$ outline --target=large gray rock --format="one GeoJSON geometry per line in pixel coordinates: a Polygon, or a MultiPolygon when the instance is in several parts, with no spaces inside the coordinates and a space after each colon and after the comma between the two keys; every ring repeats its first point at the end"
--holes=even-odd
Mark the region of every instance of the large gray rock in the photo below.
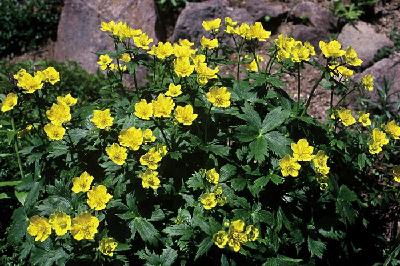
{"type": "Polygon", "coordinates": [[[389,109],[395,113],[400,114],[400,57],[400,53],[396,53],[389,58],[385,58],[377,62],[373,65],[362,72],[362,73],[355,76],[355,80],[360,80],[363,75],[369,74],[373,75],[375,79],[375,88],[373,92],[366,92],[370,99],[373,103],[378,103],[379,100],[378,91],[383,89],[386,82],[390,87],[387,100],[389,104],[389,109]]]}
{"type": "Polygon", "coordinates": [[[302,1],[294,7],[290,15],[300,19],[307,19],[310,24],[314,27],[318,28],[320,30],[328,32],[336,28],[337,26],[337,20],[333,14],[327,9],[319,5],[319,4],[308,1],[302,1]]]}
{"type": "Polygon", "coordinates": [[[202,26],[202,21],[218,18],[222,18],[229,16],[233,19],[242,22],[254,22],[254,18],[243,8],[230,7],[227,0],[209,0],[209,1],[194,3],[196,2],[188,2],[178,18],[171,40],[175,41],[186,38],[192,41],[198,42],[201,36],[205,34],[205,32],[202,26]]]}
{"type": "Polygon", "coordinates": [[[284,24],[280,26],[278,30],[279,32],[292,37],[297,40],[299,40],[303,42],[307,41],[311,43],[316,49],[320,49],[318,48],[318,44],[320,40],[326,40],[328,35],[329,34],[325,31],[319,28],[304,25],[300,24],[292,25],[294,24],[284,24]]]}
{"type": "Polygon", "coordinates": [[[274,18],[278,18],[283,16],[288,13],[289,8],[287,4],[286,3],[278,2],[273,2],[270,0],[246,0],[244,4],[244,8],[247,10],[249,14],[255,18],[255,20],[259,20],[266,16],[267,16],[273,19],[274,18]]]}
{"type": "Polygon", "coordinates": [[[144,0],[64,0],[64,6],[59,23],[57,41],[54,48],[54,58],[61,61],[72,60],[79,62],[84,68],[90,72],[95,72],[97,69],[97,57],[94,53],[102,50],[113,49],[113,44],[111,38],[105,33],[100,30],[101,22],[113,20],[118,21],[124,21],[134,28],[140,28],[149,34],[152,38],[156,39],[155,27],[156,21],[156,14],[154,1],[144,0]]]}
{"type": "Polygon", "coordinates": [[[359,21],[355,25],[349,24],[345,25],[338,37],[338,39],[344,47],[351,46],[358,52],[359,58],[363,60],[362,67],[366,67],[372,64],[374,60],[375,55],[381,48],[386,47],[392,47],[394,44],[385,34],[377,33],[371,25],[367,23],[359,21]]]}

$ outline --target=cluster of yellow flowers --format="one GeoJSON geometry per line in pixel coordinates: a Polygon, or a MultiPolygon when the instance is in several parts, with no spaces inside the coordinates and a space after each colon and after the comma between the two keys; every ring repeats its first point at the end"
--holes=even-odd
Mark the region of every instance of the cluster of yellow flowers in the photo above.
{"type": "Polygon", "coordinates": [[[248,225],[246,226],[243,220],[238,219],[231,222],[232,223],[226,222],[225,225],[229,228],[227,232],[225,230],[221,230],[214,234],[213,239],[214,243],[221,249],[228,245],[233,251],[238,252],[243,244],[249,242],[256,241],[259,235],[259,230],[253,225],[248,225]]]}
{"type": "Polygon", "coordinates": [[[57,96],[57,103],[53,103],[52,107],[46,111],[46,115],[50,122],[44,126],[44,130],[50,140],[62,140],[67,130],[61,125],[70,121],[72,117],[70,111],[70,107],[75,105],[77,103],[77,99],[71,96],[71,94],[68,94],[64,96],[57,96]]]}
{"type": "Polygon", "coordinates": [[[347,79],[354,75],[354,71],[349,68],[345,66],[346,64],[351,67],[356,67],[361,65],[363,61],[359,58],[357,52],[350,46],[345,50],[342,49],[342,46],[339,41],[333,40],[327,43],[323,41],[319,41],[319,46],[321,50],[323,55],[329,60],[329,67],[331,70],[331,75],[334,76],[342,77],[345,79],[347,79]]]}
{"type": "MultiPolygon", "coordinates": [[[[344,108],[338,108],[340,109],[336,110],[336,115],[332,114],[331,118],[335,120],[336,116],[340,119],[338,120],[341,121],[343,125],[347,127],[355,124],[357,120],[356,119],[353,115],[352,110],[344,108]]],[[[362,126],[367,127],[371,125],[370,114],[368,113],[361,112],[360,114],[359,112],[358,122],[362,124],[362,126]]]]}
{"type": "MultiPolygon", "coordinates": [[[[300,162],[308,162],[312,161],[313,166],[316,173],[321,175],[324,177],[329,174],[330,168],[327,164],[329,158],[324,151],[320,150],[315,154],[313,154],[315,148],[311,146],[306,139],[301,139],[296,143],[292,143],[291,148],[294,155],[286,155],[281,159],[279,163],[281,170],[282,175],[285,177],[290,176],[297,177],[301,168],[300,162]]],[[[322,185],[326,186],[325,181],[322,185]]]]}
{"type": "Polygon", "coordinates": [[[100,57],[97,63],[100,67],[101,70],[108,70],[106,69],[113,71],[121,71],[123,72],[127,70],[127,66],[123,64],[120,61],[124,62],[127,63],[131,61],[131,55],[128,53],[123,53],[117,62],[117,64],[113,63],[112,64],[113,60],[108,54],[98,56],[100,57]]]}
{"type": "Polygon", "coordinates": [[[226,201],[226,197],[223,195],[223,191],[222,187],[218,185],[220,175],[219,174],[214,167],[211,169],[206,171],[205,174],[205,178],[209,183],[213,185],[210,192],[207,192],[201,195],[199,200],[202,205],[204,209],[209,210],[217,206],[217,205],[221,206],[225,205],[226,201]]]}
{"type": "Polygon", "coordinates": [[[45,82],[49,83],[53,85],[60,81],[60,77],[59,72],[54,69],[54,67],[49,67],[44,70],[34,72],[36,73],[33,76],[24,69],[20,69],[13,77],[17,80],[17,86],[23,89],[24,93],[33,93],[38,90],[42,88],[45,82]]]}
{"type": "Polygon", "coordinates": [[[277,56],[278,61],[283,61],[284,59],[288,59],[294,62],[298,63],[304,61],[309,61],[311,56],[313,56],[316,54],[313,46],[308,42],[303,43],[291,37],[288,37],[282,34],[281,33],[275,41],[275,44],[277,49],[277,53],[276,58],[277,56]]]}

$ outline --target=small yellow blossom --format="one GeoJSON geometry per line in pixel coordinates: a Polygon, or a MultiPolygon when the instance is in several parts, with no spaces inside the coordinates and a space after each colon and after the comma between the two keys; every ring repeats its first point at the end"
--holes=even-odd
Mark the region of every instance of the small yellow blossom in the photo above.
{"type": "Polygon", "coordinates": [[[198,116],[197,114],[193,113],[193,107],[189,104],[185,106],[177,106],[174,113],[175,119],[180,123],[184,125],[192,125],[192,123],[198,116]]]}
{"type": "Polygon", "coordinates": [[[130,62],[131,61],[131,57],[129,53],[123,53],[120,58],[121,60],[122,61],[126,63],[130,62]]]}
{"type": "Polygon", "coordinates": [[[93,112],[93,116],[91,119],[92,122],[97,128],[102,129],[109,130],[113,123],[114,118],[111,116],[110,109],[106,109],[104,110],[94,110],[93,112]]]}
{"type": "Polygon", "coordinates": [[[153,131],[150,129],[145,129],[143,132],[143,139],[144,143],[148,143],[153,142],[157,139],[156,138],[153,134],[153,131]]]}
{"type": "Polygon", "coordinates": [[[13,77],[17,80],[17,86],[23,89],[25,93],[33,93],[38,90],[42,89],[43,85],[42,74],[35,75],[33,76],[30,74],[24,69],[20,69],[13,77]]]}
{"type": "Polygon", "coordinates": [[[400,183],[400,165],[395,165],[397,166],[393,166],[392,171],[392,173],[394,181],[400,183]]]}
{"type": "Polygon", "coordinates": [[[226,245],[228,241],[228,234],[223,230],[221,230],[219,231],[213,235],[213,241],[219,248],[223,249],[226,245]]]}
{"type": "Polygon", "coordinates": [[[393,120],[389,122],[385,125],[385,132],[387,133],[396,140],[400,139],[400,126],[393,120]]]}
{"type": "Polygon", "coordinates": [[[149,37],[146,33],[140,33],[142,34],[133,37],[134,44],[139,48],[142,48],[144,50],[148,50],[149,48],[149,44],[153,42],[153,39],[149,37]]]}
{"type": "Polygon", "coordinates": [[[98,248],[101,253],[107,256],[113,257],[113,252],[114,252],[118,245],[114,238],[110,238],[108,237],[106,238],[102,238],[100,241],[99,248],[98,248]]]}
{"type": "Polygon", "coordinates": [[[72,219],[71,234],[73,235],[74,239],[79,241],[85,239],[89,240],[93,240],[96,233],[98,232],[99,220],[98,218],[88,213],[83,213],[72,219]]]}
{"type": "Polygon", "coordinates": [[[313,157],[313,153],[314,149],[313,147],[309,145],[308,141],[305,139],[300,139],[297,143],[293,143],[291,144],[291,148],[293,152],[293,158],[298,161],[311,161],[313,157]]]}
{"type": "Polygon", "coordinates": [[[213,184],[217,185],[219,180],[220,175],[219,174],[216,170],[217,169],[213,168],[211,169],[206,171],[206,180],[212,184],[213,184]]]}
{"type": "Polygon", "coordinates": [[[253,241],[257,240],[257,239],[259,235],[259,229],[257,228],[253,225],[248,225],[246,228],[246,233],[248,240],[249,241],[253,241]]]}
{"type": "Polygon", "coordinates": [[[324,176],[328,174],[330,170],[330,167],[328,167],[327,162],[328,158],[329,158],[325,153],[325,152],[321,150],[317,152],[317,154],[313,157],[312,161],[316,172],[324,176]]]}
{"type": "Polygon", "coordinates": [[[266,31],[263,27],[261,23],[262,22],[255,22],[254,24],[250,26],[249,30],[247,31],[247,35],[246,37],[250,39],[256,39],[263,42],[270,37],[271,33],[270,31],[266,31]]]}
{"type": "Polygon", "coordinates": [[[17,94],[13,93],[8,93],[7,95],[2,102],[1,106],[1,110],[2,112],[6,112],[12,110],[17,103],[18,102],[18,98],[17,94]]]}
{"type": "Polygon", "coordinates": [[[139,174],[139,178],[143,179],[142,180],[142,187],[145,188],[152,188],[153,190],[157,190],[160,185],[160,180],[158,177],[158,172],[147,169],[146,171],[139,174]]]}
{"type": "Polygon", "coordinates": [[[342,108],[337,111],[337,114],[340,120],[343,124],[345,126],[350,126],[357,122],[356,121],[356,120],[352,114],[352,110],[342,108]]]}
{"type": "Polygon", "coordinates": [[[374,77],[370,74],[368,74],[366,75],[361,78],[361,82],[365,89],[367,89],[369,91],[373,91],[374,87],[374,77]]]}
{"type": "Polygon", "coordinates": [[[121,146],[127,147],[132,150],[135,151],[139,149],[143,142],[143,133],[141,129],[133,127],[131,127],[127,129],[122,131],[121,132],[118,137],[119,142],[121,146]]]}
{"type": "Polygon", "coordinates": [[[171,43],[169,42],[164,42],[166,43],[160,42],[158,42],[158,44],[152,46],[150,51],[148,53],[155,56],[159,59],[163,60],[174,54],[174,49],[171,43]]]}
{"type": "Polygon", "coordinates": [[[281,170],[282,175],[285,177],[289,176],[289,175],[293,177],[297,177],[299,173],[301,166],[297,161],[297,160],[292,157],[289,155],[285,155],[279,162],[279,163],[281,170]]]}
{"type": "Polygon", "coordinates": [[[27,229],[28,234],[35,237],[35,241],[39,241],[42,242],[46,240],[51,234],[51,226],[47,218],[35,215],[29,219],[29,225],[27,229]]]}
{"type": "Polygon", "coordinates": [[[190,62],[189,57],[181,57],[174,60],[174,70],[177,76],[180,77],[187,77],[191,75],[193,73],[195,66],[190,64],[190,62]]]}
{"type": "Polygon", "coordinates": [[[116,143],[115,143],[110,146],[106,147],[106,152],[111,161],[118,165],[122,165],[125,163],[127,156],[127,150],[126,148],[121,146],[116,143]]]}
{"type": "Polygon", "coordinates": [[[168,89],[168,91],[164,94],[167,96],[172,97],[176,97],[182,94],[181,85],[176,85],[172,83],[170,83],[168,89]]]}
{"type": "Polygon", "coordinates": [[[101,70],[106,70],[108,68],[112,61],[112,59],[109,55],[105,54],[107,55],[100,55],[99,59],[97,63],[100,67],[101,70]]]}
{"type": "Polygon", "coordinates": [[[163,94],[159,94],[157,98],[157,99],[152,101],[154,117],[158,118],[161,117],[167,118],[170,117],[172,111],[175,105],[172,98],[171,97],[167,97],[163,94]]]}
{"type": "Polygon", "coordinates": [[[54,230],[57,236],[62,236],[66,234],[71,228],[71,217],[63,212],[57,212],[52,214],[51,214],[49,218],[49,222],[54,230]]]}
{"type": "Polygon", "coordinates": [[[74,177],[72,181],[73,183],[72,189],[71,189],[74,193],[85,192],[89,191],[92,181],[93,183],[94,177],[89,174],[88,172],[84,171],[80,176],[76,177],[74,177]]]}
{"type": "Polygon", "coordinates": [[[203,49],[209,49],[211,50],[217,48],[219,45],[218,39],[211,39],[207,38],[204,36],[201,37],[200,43],[203,49]]]}
{"type": "Polygon", "coordinates": [[[346,63],[352,66],[361,66],[362,62],[363,62],[362,60],[358,58],[358,54],[357,53],[352,47],[348,47],[344,56],[345,58],[346,63]]]}
{"type": "Polygon", "coordinates": [[[92,187],[92,189],[87,192],[87,203],[91,209],[96,210],[102,210],[106,208],[106,204],[112,199],[112,195],[108,193],[107,192],[107,188],[103,185],[99,185],[92,187]]]}
{"type": "Polygon", "coordinates": [[[70,111],[70,107],[67,105],[63,103],[59,102],[60,103],[53,103],[52,107],[48,110],[46,111],[46,115],[49,120],[55,125],[62,125],[62,124],[70,121],[72,117],[70,111]]]}
{"type": "Polygon", "coordinates": [[[44,126],[44,130],[46,134],[50,140],[62,140],[66,132],[65,128],[60,125],[56,125],[51,123],[49,123],[44,126]]]}
{"type": "Polygon", "coordinates": [[[370,114],[371,113],[361,113],[361,114],[358,119],[358,122],[362,124],[365,127],[367,127],[371,125],[370,114]]]}
{"type": "Polygon", "coordinates": [[[68,95],[62,96],[58,96],[57,98],[57,102],[65,105],[71,107],[69,106],[73,106],[76,105],[77,101],[77,98],[72,97],[70,93],[66,94],[68,95]]]}
{"type": "Polygon", "coordinates": [[[156,170],[158,168],[158,164],[161,160],[162,159],[162,155],[160,153],[157,149],[153,147],[145,154],[140,157],[140,161],[139,159],[141,165],[146,166],[150,169],[152,170],[156,170]]]}
{"type": "Polygon", "coordinates": [[[53,85],[58,82],[60,81],[60,75],[58,71],[53,67],[49,67],[42,71],[41,72],[42,76],[43,74],[42,80],[46,82],[48,82],[53,85]]]}
{"type": "Polygon", "coordinates": [[[134,114],[141,119],[145,120],[149,120],[153,115],[153,104],[151,103],[146,103],[148,102],[144,99],[141,100],[135,104],[134,109],[135,110],[134,114]]]}
{"type": "Polygon", "coordinates": [[[346,51],[342,50],[341,48],[341,44],[337,40],[333,40],[328,43],[321,41],[319,42],[319,46],[323,54],[326,58],[337,58],[342,56],[346,54],[346,51]]]}
{"type": "Polygon", "coordinates": [[[228,91],[226,87],[212,87],[206,95],[208,101],[214,105],[214,106],[219,107],[225,108],[230,106],[230,99],[231,95],[229,91],[228,91]]]}
{"type": "Polygon", "coordinates": [[[213,31],[218,32],[221,24],[221,20],[220,18],[216,18],[216,19],[205,21],[202,22],[202,24],[203,28],[207,31],[213,31]]]}
{"type": "Polygon", "coordinates": [[[209,210],[217,206],[217,201],[215,193],[210,192],[212,193],[210,193],[205,193],[200,197],[200,201],[203,206],[205,210],[209,210]]]}
{"type": "Polygon", "coordinates": [[[389,139],[388,139],[386,134],[382,131],[376,128],[374,130],[373,128],[372,134],[369,145],[369,152],[372,154],[377,154],[381,152],[383,146],[388,144],[389,143],[389,139]]]}

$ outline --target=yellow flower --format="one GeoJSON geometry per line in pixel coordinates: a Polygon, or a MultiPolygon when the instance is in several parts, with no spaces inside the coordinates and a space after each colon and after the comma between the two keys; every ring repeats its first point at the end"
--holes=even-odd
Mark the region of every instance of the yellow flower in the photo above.
{"type": "Polygon", "coordinates": [[[323,54],[326,58],[336,58],[345,55],[346,51],[345,51],[341,49],[341,45],[337,40],[333,40],[328,43],[321,41],[319,42],[319,46],[323,54]]]}
{"type": "Polygon", "coordinates": [[[27,229],[28,234],[32,236],[35,236],[35,241],[38,241],[42,242],[46,240],[51,234],[51,226],[47,218],[35,215],[29,219],[29,225],[27,229]]]}
{"type": "Polygon", "coordinates": [[[234,28],[227,28],[227,33],[232,33],[241,36],[243,38],[249,38],[248,33],[250,29],[250,25],[247,23],[242,23],[241,25],[234,28]]]}
{"type": "Polygon", "coordinates": [[[175,54],[176,58],[188,58],[195,54],[196,50],[192,49],[191,46],[192,45],[187,44],[189,43],[183,42],[180,39],[180,44],[176,44],[176,42],[173,47],[174,51],[174,56],[175,54]]]}
{"type": "Polygon", "coordinates": [[[256,55],[256,59],[254,59],[247,65],[247,69],[250,71],[254,72],[258,72],[259,71],[258,67],[260,64],[260,63],[264,61],[264,58],[262,56],[258,55],[256,55]],[[257,62],[256,60],[257,58],[257,62]]]}
{"type": "Polygon", "coordinates": [[[105,54],[107,55],[100,55],[99,59],[97,63],[100,67],[101,70],[106,70],[108,68],[112,61],[112,59],[109,55],[105,54]]]}
{"type": "Polygon", "coordinates": [[[179,45],[184,46],[191,47],[195,44],[192,42],[191,42],[187,39],[179,39],[179,45]]]}
{"type": "Polygon", "coordinates": [[[206,95],[208,101],[217,107],[224,107],[222,108],[229,107],[230,105],[230,99],[231,95],[229,91],[228,91],[226,87],[212,87],[206,95]]]}
{"type": "Polygon", "coordinates": [[[51,214],[49,218],[49,222],[54,230],[57,236],[62,236],[66,234],[71,228],[71,217],[63,212],[56,212],[52,214],[51,214]]]}
{"type": "Polygon", "coordinates": [[[157,138],[153,135],[153,131],[150,129],[145,129],[143,132],[143,139],[144,143],[154,142],[156,139],[157,138]]]}
{"type": "Polygon", "coordinates": [[[359,66],[361,65],[363,61],[362,60],[358,58],[358,54],[357,53],[352,47],[348,47],[344,56],[345,58],[346,63],[352,66],[359,66]]]}
{"type": "Polygon", "coordinates": [[[198,115],[193,113],[193,107],[189,104],[183,107],[181,106],[177,106],[175,110],[175,119],[180,123],[184,125],[192,125],[192,123],[198,116],[198,115]]]}
{"type": "Polygon", "coordinates": [[[133,38],[133,37],[141,34],[143,32],[139,29],[134,29],[132,28],[125,22],[120,21],[116,23],[113,21],[109,21],[111,22],[101,22],[101,31],[109,32],[113,35],[117,37],[121,40],[123,40],[127,38],[133,38]]]}
{"type": "Polygon", "coordinates": [[[243,231],[245,227],[245,222],[243,220],[239,219],[234,221],[233,220],[230,224],[229,229],[230,232],[243,232],[243,231]]]}
{"type": "Polygon", "coordinates": [[[282,175],[285,177],[291,175],[289,176],[297,177],[299,173],[299,171],[301,167],[297,160],[292,157],[289,155],[285,155],[279,162],[279,163],[281,170],[282,175]]]}
{"type": "Polygon", "coordinates": [[[214,167],[213,169],[207,170],[206,173],[206,180],[212,184],[213,184],[217,185],[219,180],[220,175],[219,174],[214,167]]]}
{"type": "Polygon", "coordinates": [[[158,172],[147,169],[146,171],[139,174],[139,178],[143,179],[142,180],[142,187],[145,188],[152,188],[153,190],[157,190],[160,185],[160,180],[158,177],[158,172]]]}
{"type": "Polygon", "coordinates": [[[374,85],[374,77],[370,74],[366,74],[368,75],[363,76],[361,80],[361,82],[365,89],[367,89],[369,91],[373,91],[374,85]]]}
{"type": "Polygon", "coordinates": [[[109,69],[112,71],[117,71],[119,70],[123,72],[127,70],[127,66],[126,65],[116,64],[111,63],[109,66],[109,69]]]}
{"type": "Polygon", "coordinates": [[[53,85],[58,82],[60,81],[60,76],[58,71],[53,67],[49,67],[42,71],[41,72],[41,73],[43,76],[42,80],[48,82],[53,85]]]}
{"type": "Polygon", "coordinates": [[[122,61],[126,63],[130,62],[131,61],[131,57],[129,53],[124,53],[121,55],[121,59],[120,57],[121,61],[122,61]]]}
{"type": "Polygon", "coordinates": [[[6,97],[4,99],[1,106],[1,110],[2,112],[6,112],[12,110],[17,103],[18,102],[18,98],[17,94],[13,93],[8,93],[6,97]]]}
{"type": "Polygon", "coordinates": [[[124,164],[127,157],[127,150],[126,148],[121,146],[116,143],[115,143],[110,146],[106,147],[106,152],[108,156],[114,163],[118,165],[122,165],[124,164]]]}
{"type": "Polygon", "coordinates": [[[203,27],[206,31],[213,31],[218,32],[220,27],[221,21],[220,17],[215,19],[201,22],[203,27]]]}
{"type": "Polygon", "coordinates": [[[146,103],[148,102],[144,99],[141,100],[135,104],[134,108],[135,110],[134,114],[141,119],[145,120],[149,120],[153,115],[153,104],[151,103],[146,103]]]}
{"type": "Polygon", "coordinates": [[[216,245],[221,249],[225,247],[228,241],[228,234],[223,230],[221,230],[219,231],[213,235],[213,240],[215,245],[216,245]]]}
{"type": "Polygon", "coordinates": [[[170,117],[172,111],[175,105],[172,98],[171,97],[167,97],[163,94],[159,94],[157,98],[157,99],[152,101],[154,117],[162,117],[166,118],[170,117]]]}
{"type": "Polygon", "coordinates": [[[202,36],[200,43],[203,49],[214,49],[218,47],[219,45],[218,39],[214,38],[216,39],[209,39],[204,36],[202,36]]]}
{"type": "Polygon", "coordinates": [[[224,20],[226,25],[229,26],[236,26],[238,22],[237,22],[231,19],[233,18],[230,17],[225,17],[225,18],[224,20]]]}
{"type": "Polygon", "coordinates": [[[367,127],[371,125],[370,114],[368,113],[363,113],[359,116],[358,121],[358,122],[362,124],[365,127],[367,127]]]}
{"type": "Polygon", "coordinates": [[[210,192],[212,193],[207,193],[203,194],[200,198],[200,201],[203,206],[205,210],[209,210],[217,206],[217,201],[215,193],[210,192]]]}
{"type": "Polygon", "coordinates": [[[66,130],[61,125],[57,125],[50,123],[49,123],[44,126],[44,130],[46,134],[50,140],[62,140],[64,135],[65,135],[66,130]]]}
{"type": "Polygon", "coordinates": [[[167,58],[173,54],[174,53],[174,49],[171,43],[169,42],[164,42],[166,43],[160,42],[159,41],[157,45],[153,45],[148,53],[152,55],[154,55],[159,59],[163,60],[167,58]]]}
{"type": "Polygon", "coordinates": [[[337,114],[339,118],[342,122],[344,126],[350,126],[357,122],[352,114],[352,110],[342,108],[337,111],[337,114]]]}
{"type": "Polygon", "coordinates": [[[257,228],[253,225],[248,225],[246,228],[246,234],[249,242],[250,241],[254,241],[258,238],[259,234],[259,232],[258,228],[257,228]]]}
{"type": "Polygon", "coordinates": [[[209,79],[213,79],[217,78],[217,75],[216,75],[219,71],[219,70],[218,66],[213,69],[209,68],[206,63],[200,63],[195,66],[195,69],[198,74],[198,75],[197,79],[200,85],[205,85],[208,81],[209,79]]]}
{"type": "Polygon", "coordinates": [[[27,70],[21,69],[15,76],[14,74],[14,78],[18,81],[17,86],[21,88],[27,93],[33,93],[43,87],[42,79],[42,75],[37,75],[33,76],[30,74],[25,71],[27,70]]]}
{"type": "Polygon", "coordinates": [[[369,146],[369,152],[372,154],[377,154],[381,152],[383,146],[388,144],[389,142],[389,140],[384,132],[376,128],[374,129],[373,129],[371,138],[369,146]]]}
{"type": "Polygon", "coordinates": [[[102,238],[100,241],[99,248],[98,248],[101,253],[107,256],[113,257],[113,252],[114,252],[118,245],[114,238],[102,238]]]}
{"type": "Polygon", "coordinates": [[[141,129],[133,127],[131,127],[127,129],[122,131],[121,132],[118,137],[119,142],[121,146],[127,147],[132,150],[135,151],[139,149],[143,142],[143,133],[141,129]]]}
{"type": "Polygon", "coordinates": [[[331,76],[338,75],[336,76],[341,76],[346,79],[350,78],[354,73],[354,71],[344,66],[338,65],[338,63],[333,63],[335,64],[329,65],[329,68],[332,70],[331,75],[331,76]]]}
{"type": "Polygon", "coordinates": [[[248,238],[246,232],[244,232],[245,225],[244,221],[239,219],[231,222],[229,227],[228,238],[229,238],[228,243],[229,247],[231,247],[237,253],[240,249],[242,244],[248,241],[248,238]]]}
{"type": "Polygon", "coordinates": [[[165,94],[166,96],[175,97],[176,97],[182,94],[181,87],[181,85],[176,85],[172,83],[170,83],[168,89],[168,90],[165,94]]]}
{"type": "Polygon", "coordinates": [[[177,76],[180,77],[187,77],[191,75],[193,73],[195,66],[190,64],[190,62],[189,57],[180,57],[174,60],[174,70],[177,76]]]}
{"type": "Polygon", "coordinates": [[[156,170],[158,167],[158,163],[161,161],[162,157],[160,153],[157,149],[153,147],[145,154],[140,157],[140,161],[139,159],[141,165],[146,166],[150,169],[152,170],[156,170]]]}
{"type": "Polygon", "coordinates": [[[153,39],[149,37],[146,33],[140,33],[142,34],[133,37],[134,44],[139,48],[142,48],[143,50],[147,50],[149,49],[149,45],[152,41],[153,43],[153,39]]]}
{"type": "Polygon", "coordinates": [[[99,220],[98,218],[88,213],[83,213],[72,219],[71,233],[75,239],[79,241],[85,239],[89,240],[93,240],[96,233],[98,232],[99,220]]]}
{"type": "Polygon", "coordinates": [[[77,98],[72,97],[70,93],[66,94],[68,95],[62,96],[58,96],[57,98],[57,102],[65,105],[70,106],[68,107],[76,105],[77,102],[77,98]]]}
{"type": "Polygon", "coordinates": [[[396,182],[400,183],[400,165],[396,165],[398,166],[394,166],[392,169],[392,172],[395,183],[396,182]]]}
{"type": "Polygon", "coordinates": [[[206,56],[201,54],[196,55],[191,57],[192,61],[195,66],[195,68],[203,64],[205,64],[206,58],[206,56]]]}
{"type": "Polygon", "coordinates": [[[327,166],[327,161],[329,157],[326,155],[324,151],[321,150],[317,152],[317,154],[313,157],[312,161],[316,172],[323,175],[327,175],[329,173],[330,169],[331,168],[327,166]]]}
{"type": "Polygon", "coordinates": [[[400,126],[393,120],[389,122],[385,125],[385,131],[395,139],[397,140],[400,139],[400,126]]]}
{"type": "Polygon", "coordinates": [[[113,117],[111,116],[110,109],[107,109],[103,110],[94,110],[93,112],[93,116],[91,119],[92,123],[98,128],[101,129],[109,130],[110,128],[113,124],[113,117]]]}
{"type": "Polygon", "coordinates": [[[102,210],[106,208],[106,204],[111,200],[113,196],[111,194],[107,193],[107,188],[103,185],[97,185],[87,192],[87,203],[91,209],[98,210],[102,210]]]}
{"type": "Polygon", "coordinates": [[[250,26],[249,30],[247,32],[247,37],[251,39],[258,39],[258,40],[263,42],[270,37],[271,33],[270,31],[266,31],[263,27],[261,23],[262,22],[255,22],[254,24],[250,26]]]}
{"type": "Polygon", "coordinates": [[[291,144],[291,148],[293,152],[293,158],[298,161],[311,161],[313,157],[313,152],[314,148],[313,147],[309,145],[308,141],[305,139],[300,139],[297,143],[293,143],[291,144]]]}
{"type": "Polygon", "coordinates": [[[94,179],[94,177],[89,174],[89,173],[85,171],[78,177],[74,177],[72,181],[73,181],[73,185],[71,190],[75,193],[84,192],[85,192],[89,191],[91,184],[94,179]]]}
{"type": "Polygon", "coordinates": [[[46,111],[46,115],[49,120],[55,125],[62,125],[62,124],[70,121],[72,117],[70,112],[70,108],[66,104],[59,102],[61,103],[53,103],[52,107],[50,109],[46,111]]]}

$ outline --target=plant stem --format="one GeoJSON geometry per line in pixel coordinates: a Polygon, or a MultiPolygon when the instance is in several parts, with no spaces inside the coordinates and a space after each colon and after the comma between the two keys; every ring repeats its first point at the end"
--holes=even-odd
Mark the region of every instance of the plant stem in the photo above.
{"type": "Polygon", "coordinates": [[[300,106],[300,97],[301,85],[300,68],[300,63],[298,63],[297,66],[297,113],[298,113],[300,106]]]}
{"type": "MultiPolygon", "coordinates": [[[[19,153],[18,144],[18,137],[16,133],[14,136],[14,150],[17,158],[17,162],[18,164],[21,177],[22,178],[24,178],[24,174],[22,165],[19,153]]],[[[15,127],[14,118],[11,118],[11,124],[13,132],[15,132],[15,127]]]]}
{"type": "Polygon", "coordinates": [[[207,143],[208,133],[208,124],[210,116],[210,113],[212,108],[212,104],[210,104],[210,108],[209,106],[208,110],[205,123],[205,136],[204,140],[206,144],[207,143]]]}
{"type": "Polygon", "coordinates": [[[304,114],[308,111],[307,110],[311,103],[312,97],[313,97],[316,90],[319,84],[322,80],[324,76],[324,72],[314,85],[311,91],[308,99],[307,100],[305,107],[305,109],[304,109],[302,114],[304,114]]]}

